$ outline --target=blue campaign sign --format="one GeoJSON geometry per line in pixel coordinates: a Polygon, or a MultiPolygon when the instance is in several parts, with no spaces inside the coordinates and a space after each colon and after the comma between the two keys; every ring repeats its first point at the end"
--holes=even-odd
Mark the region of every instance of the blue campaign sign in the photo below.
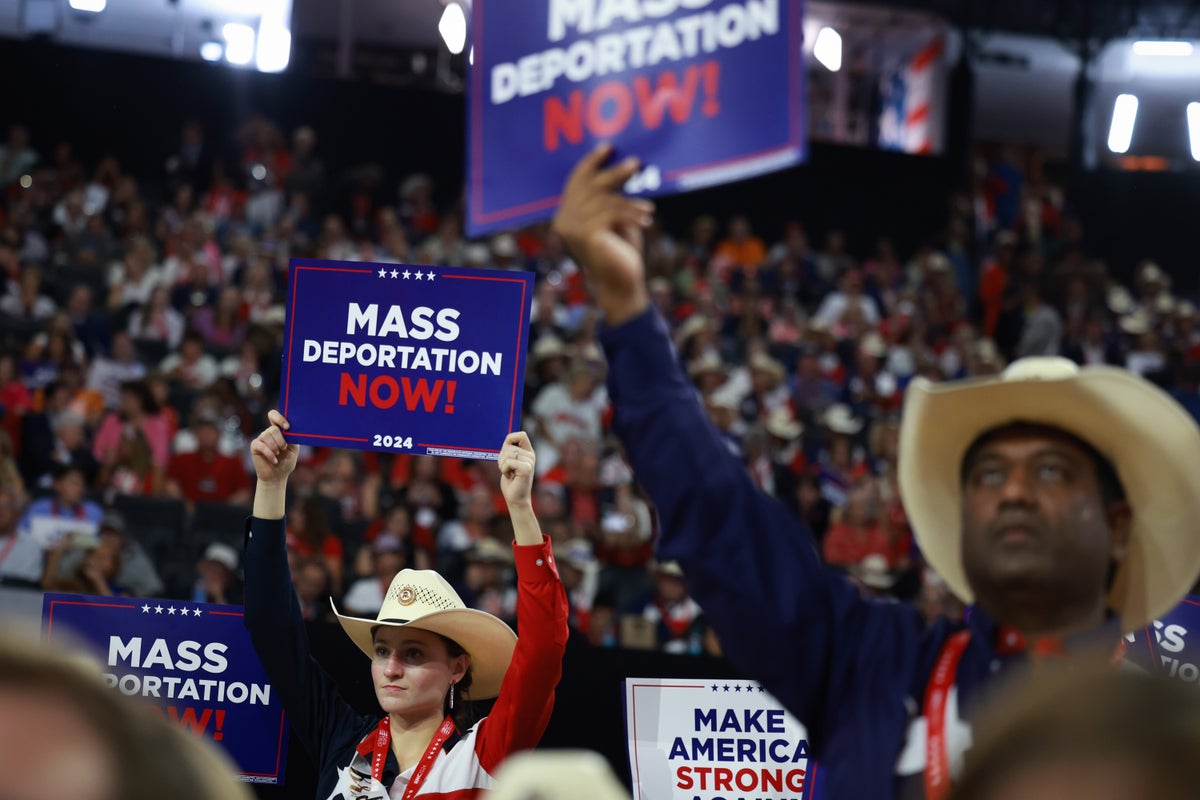
{"type": "Polygon", "coordinates": [[[1172,678],[1191,683],[1200,683],[1200,597],[1187,596],[1175,608],[1138,632],[1126,636],[1127,658],[1151,670],[1172,678]]]}
{"type": "Polygon", "coordinates": [[[505,436],[519,427],[534,274],[526,272],[392,264],[356,263],[293,259],[290,265],[280,406],[291,426],[287,436],[298,443],[384,451],[494,459],[505,436]]]}
{"type": "Polygon", "coordinates": [[[625,187],[631,194],[662,195],[728,182],[793,165],[806,157],[802,47],[802,0],[475,0],[472,19],[473,62],[468,80],[468,229],[474,235],[544,219],[554,212],[563,183],[575,162],[599,141],[614,143],[617,153],[637,155],[645,166],[625,187]]]}
{"type": "Polygon", "coordinates": [[[283,785],[288,731],[284,711],[261,666],[244,625],[242,607],[190,602],[48,593],[44,596],[42,618],[45,641],[72,644],[82,640],[93,645],[104,669],[106,683],[123,694],[144,699],[171,720],[223,747],[238,767],[241,781],[283,785]]]}

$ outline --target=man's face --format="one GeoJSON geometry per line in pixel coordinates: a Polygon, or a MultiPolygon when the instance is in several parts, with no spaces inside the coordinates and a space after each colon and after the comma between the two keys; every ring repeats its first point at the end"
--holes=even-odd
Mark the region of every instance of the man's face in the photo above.
{"type": "Polygon", "coordinates": [[[1124,501],[1105,506],[1093,458],[1067,435],[1049,428],[1016,427],[993,435],[970,453],[964,467],[962,560],[968,581],[981,600],[1016,589],[1049,590],[1070,601],[1106,595],[1109,566],[1124,556],[1132,515],[1124,501]]]}
{"type": "Polygon", "coordinates": [[[73,507],[83,500],[86,489],[83,477],[76,469],[67,472],[57,479],[55,486],[59,501],[64,505],[73,507]]]}

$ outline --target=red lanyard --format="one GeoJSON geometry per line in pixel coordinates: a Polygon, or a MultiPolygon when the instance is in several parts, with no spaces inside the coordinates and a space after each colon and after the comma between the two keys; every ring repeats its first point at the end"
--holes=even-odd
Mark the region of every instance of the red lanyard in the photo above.
{"type": "MultiPolygon", "coordinates": [[[[946,740],[946,706],[950,689],[955,683],[959,662],[970,640],[970,630],[963,630],[950,637],[942,648],[926,688],[924,708],[927,730],[926,765],[924,776],[926,800],[942,800],[949,791],[951,784],[948,747],[946,740]]],[[[1034,651],[1043,656],[1062,655],[1061,640],[1047,638],[1035,641],[1034,651]]],[[[1126,652],[1125,640],[1120,639],[1112,655],[1111,662],[1115,665],[1120,663],[1126,652]]],[[[1007,645],[1006,650],[1019,651],[1024,649],[1024,639],[1020,638],[1016,643],[1007,645]]]]}
{"type": "MultiPolygon", "coordinates": [[[[452,718],[447,716],[431,741],[425,753],[418,763],[406,787],[402,800],[411,800],[417,793],[427,777],[430,769],[448,738],[455,733],[456,727],[452,718]]],[[[390,746],[390,725],[388,717],[384,717],[373,734],[368,734],[360,743],[356,749],[359,754],[365,756],[372,752],[371,763],[373,779],[382,783],[382,776],[390,746]]]]}
{"type": "Polygon", "coordinates": [[[948,793],[951,783],[948,750],[946,739],[946,706],[950,688],[954,685],[959,662],[970,640],[970,631],[963,630],[950,637],[940,652],[926,689],[924,708],[927,730],[926,766],[924,775],[926,800],[940,800],[948,793]]]}

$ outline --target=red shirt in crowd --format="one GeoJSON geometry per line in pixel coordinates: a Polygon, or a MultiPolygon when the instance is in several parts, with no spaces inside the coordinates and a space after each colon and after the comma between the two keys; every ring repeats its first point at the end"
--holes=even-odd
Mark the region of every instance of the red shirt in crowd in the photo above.
{"type": "Polygon", "coordinates": [[[172,458],[168,470],[168,477],[177,483],[186,499],[191,502],[229,502],[229,498],[237,492],[251,489],[250,480],[240,460],[220,453],[204,454],[197,451],[176,455],[172,458]]]}
{"type": "Polygon", "coordinates": [[[823,554],[827,563],[847,567],[859,563],[865,556],[877,554],[886,558],[889,566],[894,566],[903,554],[897,542],[893,542],[883,527],[877,524],[865,529],[856,528],[845,523],[838,523],[831,526],[823,541],[823,554]]]}

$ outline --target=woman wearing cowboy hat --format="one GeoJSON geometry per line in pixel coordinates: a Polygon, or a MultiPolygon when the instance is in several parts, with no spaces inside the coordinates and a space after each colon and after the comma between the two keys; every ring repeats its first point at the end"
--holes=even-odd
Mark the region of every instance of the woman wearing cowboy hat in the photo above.
{"type": "Polygon", "coordinates": [[[384,717],[360,716],[342,699],[332,681],[310,655],[306,633],[288,574],[283,521],[287,478],[295,467],[298,448],[284,439],[289,423],[276,411],[269,412],[270,426],[250,445],[258,481],[246,542],[246,584],[245,621],[257,652],[297,731],[320,770],[316,797],[322,800],[411,798],[424,793],[465,800],[492,786],[495,769],[510,753],[535,746],[549,719],[567,637],[567,603],[548,542],[542,535],[530,501],[535,455],[525,433],[509,434],[500,453],[501,484],[515,531],[514,557],[518,575],[518,614],[523,629],[520,641],[506,624],[488,613],[467,608],[448,583],[433,571],[403,570],[393,579],[376,620],[338,615],[339,622],[356,645],[369,656],[371,676],[384,717]],[[497,697],[490,715],[468,728],[463,712],[466,700],[497,697]]]}

